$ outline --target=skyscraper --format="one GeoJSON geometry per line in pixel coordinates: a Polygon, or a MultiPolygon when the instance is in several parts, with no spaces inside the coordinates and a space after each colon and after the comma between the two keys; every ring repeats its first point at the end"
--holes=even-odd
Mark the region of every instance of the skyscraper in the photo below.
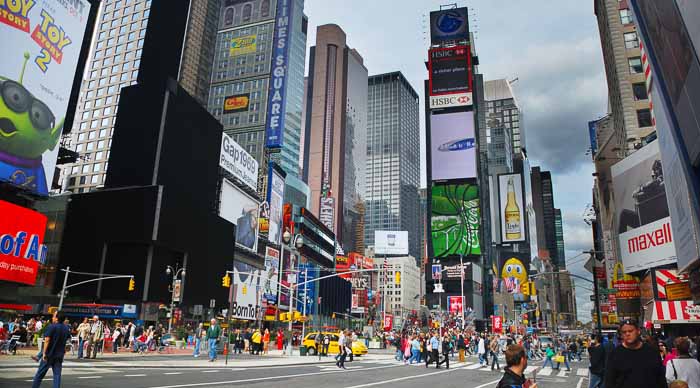
{"type": "Polygon", "coordinates": [[[418,191],[420,176],[419,100],[416,92],[400,72],[369,76],[367,141],[366,186],[365,241],[366,245],[374,245],[374,230],[404,230],[409,232],[409,255],[419,259],[422,239],[420,217],[420,203],[418,191]]]}
{"type": "Polygon", "coordinates": [[[513,160],[515,155],[519,155],[525,143],[524,134],[521,130],[521,112],[510,85],[506,79],[498,79],[484,82],[484,99],[486,103],[486,144],[488,156],[488,163],[490,170],[501,168],[506,171],[492,171],[496,173],[513,172],[513,160]]]}
{"type": "MultiPolygon", "coordinates": [[[[69,144],[80,156],[76,163],[65,166],[61,173],[62,188],[77,192],[86,192],[103,185],[108,166],[109,153],[121,88],[136,83],[140,63],[141,53],[149,17],[151,0],[108,0],[100,3],[97,23],[80,93],[78,105],[69,144]]],[[[214,29],[217,9],[210,0],[191,0],[190,14],[183,52],[183,59],[178,80],[186,90],[202,104],[206,101],[211,62],[214,29]]]]}
{"type": "Polygon", "coordinates": [[[363,59],[357,51],[347,46],[345,32],[336,24],[318,26],[315,46],[311,47],[306,108],[309,112],[306,119],[304,154],[304,179],[310,187],[312,196],[312,211],[318,215],[320,220],[335,233],[338,240],[346,251],[361,252],[363,247],[356,244],[356,236],[364,218],[362,203],[364,199],[367,120],[368,72],[363,63],[363,59]]]}
{"type": "Polygon", "coordinates": [[[554,209],[555,231],[555,236],[556,242],[558,263],[561,270],[566,269],[565,254],[565,249],[563,231],[563,221],[561,211],[560,209],[554,209]]]}

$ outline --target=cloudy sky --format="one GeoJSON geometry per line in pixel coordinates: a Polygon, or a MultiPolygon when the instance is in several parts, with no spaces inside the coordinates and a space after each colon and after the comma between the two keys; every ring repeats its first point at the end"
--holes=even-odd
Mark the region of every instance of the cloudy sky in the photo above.
{"type": "MultiPolygon", "coordinates": [[[[592,1],[576,0],[543,1],[499,0],[353,0],[305,0],[305,12],[309,17],[308,47],[314,45],[316,26],[331,23],[337,24],[347,32],[349,45],[360,52],[371,75],[400,70],[423,99],[422,81],[428,76],[423,62],[427,59],[428,35],[428,13],[446,2],[469,7],[471,29],[476,32],[476,49],[480,62],[479,71],[488,80],[502,78],[519,80],[512,86],[524,115],[524,128],[528,153],[532,163],[552,172],[554,177],[555,206],[562,209],[568,268],[575,274],[591,277],[583,268],[584,258],[580,253],[592,247],[590,228],[583,222],[582,214],[591,200],[593,166],[586,152],[589,145],[587,121],[603,116],[607,109],[607,92],[600,43],[592,1]]],[[[580,320],[590,320],[589,282],[576,281],[580,320]]],[[[425,186],[425,173],[421,179],[425,186]]]]}

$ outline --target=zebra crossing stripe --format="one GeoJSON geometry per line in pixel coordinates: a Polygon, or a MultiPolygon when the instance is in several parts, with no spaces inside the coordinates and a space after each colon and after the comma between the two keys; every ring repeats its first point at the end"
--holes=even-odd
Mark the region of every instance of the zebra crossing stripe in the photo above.
{"type": "Polygon", "coordinates": [[[578,376],[587,377],[589,372],[587,368],[578,368],[576,375],[578,376]]]}
{"type": "Polygon", "coordinates": [[[538,376],[549,376],[551,375],[553,371],[552,368],[548,367],[542,369],[538,372],[538,376]]]}
{"type": "Polygon", "coordinates": [[[563,370],[558,373],[557,377],[561,377],[565,378],[567,377],[566,372],[567,371],[563,370]]]}
{"type": "Polygon", "coordinates": [[[470,365],[464,368],[467,369],[472,370],[481,368],[482,366],[482,364],[476,363],[472,364],[474,365],[470,365]]]}

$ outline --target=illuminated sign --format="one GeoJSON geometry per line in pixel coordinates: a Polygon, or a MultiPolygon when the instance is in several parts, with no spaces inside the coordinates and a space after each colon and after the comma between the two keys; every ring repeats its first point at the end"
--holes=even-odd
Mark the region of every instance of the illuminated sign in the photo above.
{"type": "Polygon", "coordinates": [[[281,148],[283,144],[283,135],[286,107],[286,90],[288,74],[290,41],[289,36],[292,24],[293,4],[293,0],[278,0],[275,27],[273,39],[273,57],[268,103],[266,126],[266,146],[269,148],[281,148]]]}
{"type": "Polygon", "coordinates": [[[249,93],[245,94],[242,94],[230,96],[225,97],[224,101],[223,114],[236,113],[241,112],[248,111],[249,107],[250,95],[249,93]]]}
{"type": "Polygon", "coordinates": [[[47,219],[43,214],[0,200],[0,280],[3,280],[31,285],[35,284],[39,263],[45,264],[47,249],[43,242],[47,219]]]}
{"type": "Polygon", "coordinates": [[[257,35],[245,35],[247,36],[236,37],[231,39],[230,45],[229,56],[235,56],[249,54],[257,52],[257,35]]]}
{"type": "Polygon", "coordinates": [[[435,48],[429,50],[429,96],[447,95],[472,92],[472,66],[470,45],[445,48],[435,48]]]}

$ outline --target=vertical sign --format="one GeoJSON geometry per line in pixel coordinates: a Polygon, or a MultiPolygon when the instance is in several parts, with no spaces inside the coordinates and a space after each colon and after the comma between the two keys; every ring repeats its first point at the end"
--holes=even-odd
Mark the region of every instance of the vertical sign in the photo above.
{"type": "Polygon", "coordinates": [[[273,166],[272,161],[269,166],[268,193],[269,215],[268,241],[278,245],[280,244],[282,232],[282,219],[283,203],[285,183],[284,178],[277,172],[273,166]]]}
{"type": "Polygon", "coordinates": [[[334,206],[335,202],[333,197],[322,197],[320,200],[320,209],[319,220],[328,228],[335,233],[334,222],[334,206]]]}
{"type": "Polygon", "coordinates": [[[501,333],[503,329],[503,325],[502,318],[501,316],[491,316],[492,322],[493,333],[501,333]]]}
{"type": "Polygon", "coordinates": [[[273,60],[268,97],[268,104],[266,126],[266,146],[269,148],[281,148],[283,144],[283,133],[285,120],[286,102],[286,89],[288,73],[290,37],[289,35],[292,28],[293,0],[278,0],[275,27],[273,41],[273,60]]]}
{"type": "Polygon", "coordinates": [[[181,279],[176,279],[174,282],[173,287],[172,298],[173,302],[180,302],[181,300],[181,279]]]}
{"type": "Polygon", "coordinates": [[[501,224],[501,236],[504,243],[510,242],[525,241],[524,216],[523,217],[524,205],[522,192],[522,176],[517,172],[516,174],[504,174],[498,176],[499,184],[499,196],[501,224]]]}

